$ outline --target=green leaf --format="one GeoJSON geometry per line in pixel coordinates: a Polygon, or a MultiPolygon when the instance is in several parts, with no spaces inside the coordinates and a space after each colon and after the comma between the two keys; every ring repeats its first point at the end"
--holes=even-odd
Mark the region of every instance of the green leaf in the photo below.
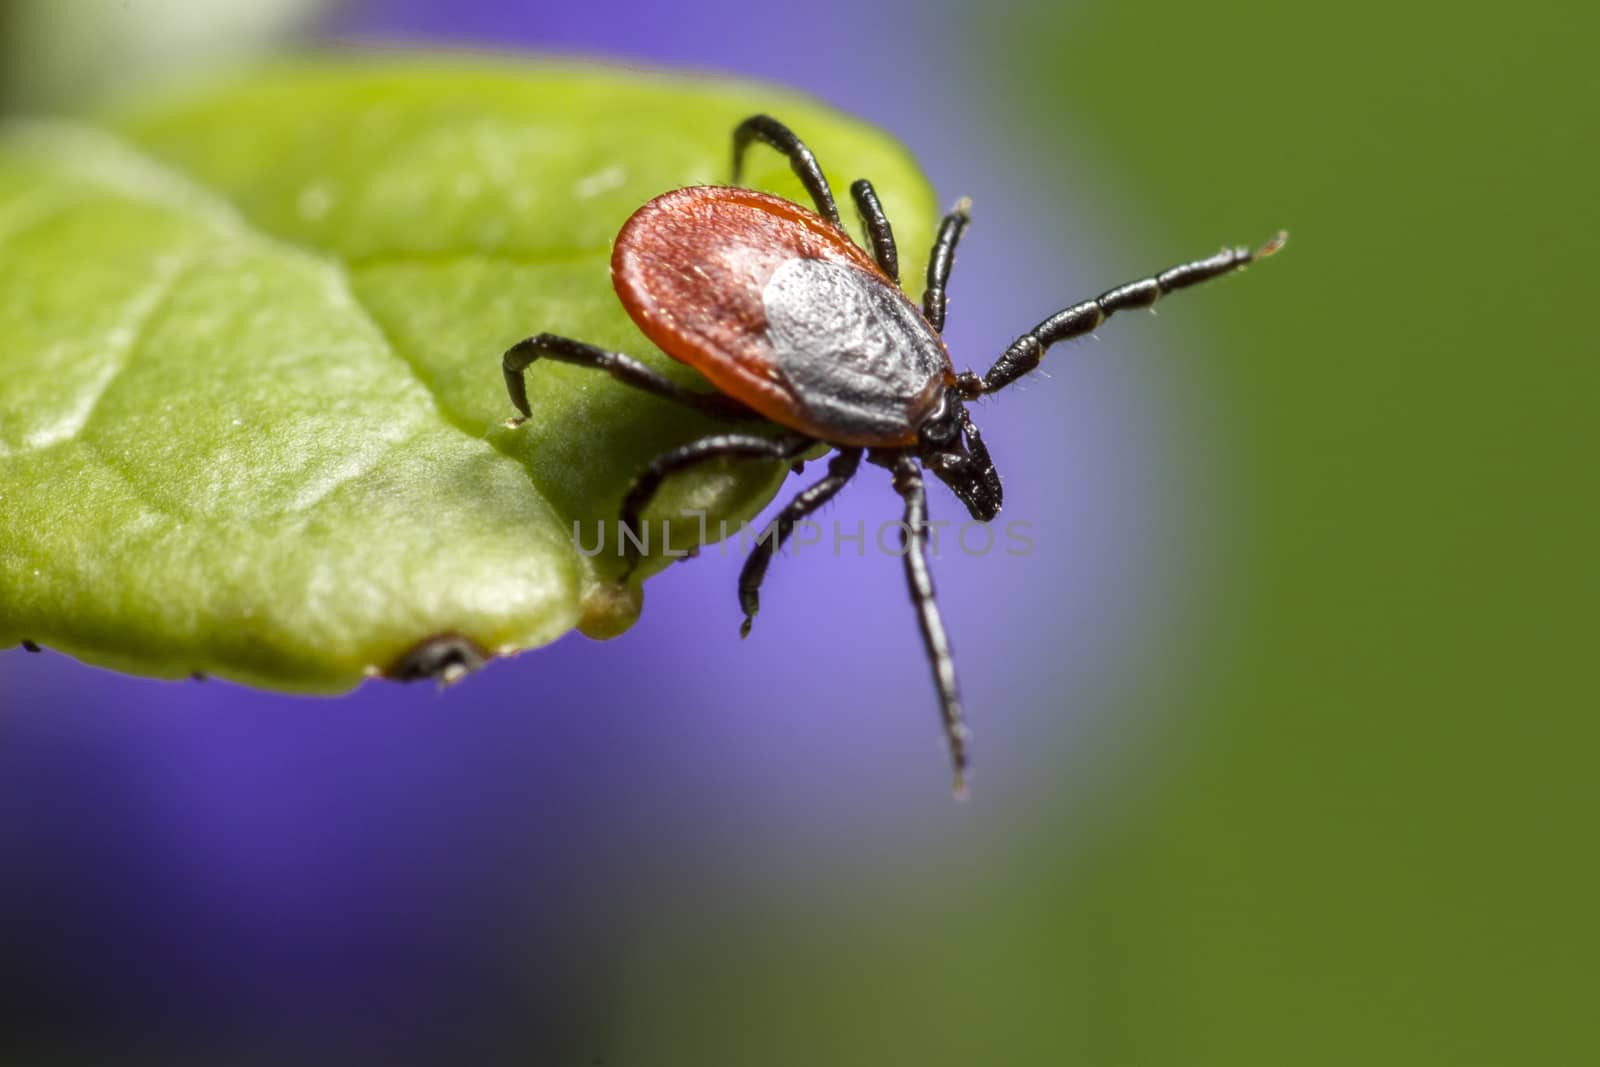
{"type": "MultiPolygon", "coordinates": [[[[460,58],[405,57],[283,65],[114,117],[101,129],[13,125],[0,132],[0,607],[0,644],[30,639],[98,664],[164,677],[199,671],[273,687],[330,690],[408,668],[407,651],[444,634],[496,655],[542,644],[575,626],[597,637],[622,632],[638,613],[638,591],[617,587],[614,539],[593,559],[575,550],[573,528],[613,522],[626,484],[658,452],[721,426],[579,368],[540,364],[529,372],[533,420],[513,430],[498,359],[511,342],[545,329],[630,352],[688,384],[705,384],[646,343],[617,304],[608,280],[609,241],[642,202],[676,185],[727,181],[730,128],[754,110],[778,113],[812,144],[838,187],[870,174],[896,224],[906,262],[916,263],[930,243],[936,205],[913,163],[880,133],[804,100],[744,84],[460,58]]],[[[655,521],[696,505],[733,529],[770,499],[785,471],[745,462],[683,475],[662,495],[655,521]]],[[[763,149],[751,158],[751,184],[801,198],[783,157],[763,149]]],[[[696,542],[697,521],[674,522],[673,547],[696,542]]]]}

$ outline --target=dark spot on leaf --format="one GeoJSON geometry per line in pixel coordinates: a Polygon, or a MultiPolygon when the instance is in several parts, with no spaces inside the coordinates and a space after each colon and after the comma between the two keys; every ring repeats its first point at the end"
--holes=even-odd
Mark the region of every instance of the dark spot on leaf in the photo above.
{"type": "Polygon", "coordinates": [[[454,633],[437,635],[425,639],[414,646],[382,674],[389,680],[407,682],[433,679],[444,685],[453,683],[482,666],[490,655],[480,646],[468,638],[454,633]]]}
{"type": "Polygon", "coordinates": [[[20,647],[31,653],[38,653],[42,651],[41,646],[31,640],[23,639],[20,643],[20,647]]]}

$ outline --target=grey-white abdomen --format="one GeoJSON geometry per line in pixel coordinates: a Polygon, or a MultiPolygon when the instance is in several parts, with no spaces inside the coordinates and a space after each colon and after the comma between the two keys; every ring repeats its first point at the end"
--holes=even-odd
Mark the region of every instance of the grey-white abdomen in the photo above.
{"type": "Polygon", "coordinates": [[[943,345],[912,303],[885,281],[857,268],[826,260],[793,258],[779,266],[762,293],[768,332],[777,368],[817,423],[857,434],[866,429],[885,438],[911,434],[938,402],[948,358],[943,345]]]}

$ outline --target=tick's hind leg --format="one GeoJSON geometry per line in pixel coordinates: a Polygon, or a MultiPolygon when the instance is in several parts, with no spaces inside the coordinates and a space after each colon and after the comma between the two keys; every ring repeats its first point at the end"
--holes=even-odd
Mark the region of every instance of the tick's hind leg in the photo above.
{"type": "Polygon", "coordinates": [[[915,459],[904,452],[893,463],[893,485],[905,503],[902,539],[906,577],[939,696],[942,722],[954,772],[954,788],[958,797],[965,794],[968,763],[967,745],[969,733],[963,719],[958,686],[950,644],[936,602],[932,580],[926,557],[927,516],[924,483],[915,459]]]}
{"type": "Polygon", "coordinates": [[[872,185],[867,179],[860,179],[851,185],[851,193],[860,216],[865,225],[875,260],[886,275],[898,285],[899,279],[898,251],[891,226],[872,185]]]}
{"type": "Polygon", "coordinates": [[[738,420],[759,418],[754,412],[727,396],[717,393],[701,393],[685,388],[639,361],[622,353],[611,352],[587,343],[543,332],[518,343],[504,354],[503,363],[505,382],[512,402],[526,419],[531,413],[526,390],[525,371],[535,361],[542,358],[606,371],[613,378],[622,383],[723,419],[738,420]]]}
{"type": "Polygon", "coordinates": [[[764,459],[791,462],[815,444],[812,439],[793,434],[772,438],[743,434],[720,434],[707,437],[676,448],[657,458],[634,481],[624,498],[621,509],[621,523],[629,535],[622,538],[622,549],[626,562],[622,576],[623,580],[631,575],[640,560],[639,518],[668,476],[706,461],[722,457],[764,459]]]}
{"type": "Polygon", "coordinates": [[[735,130],[733,136],[732,183],[738,185],[742,175],[744,154],[752,141],[759,140],[787,156],[792,169],[814,201],[818,213],[837,226],[841,226],[841,219],[830,187],[814,154],[786,125],[767,115],[758,114],[744,120],[735,130]]]}
{"type": "Polygon", "coordinates": [[[830,462],[827,475],[798,494],[783,509],[776,520],[773,535],[759,537],[741,571],[738,587],[739,602],[746,616],[741,626],[741,637],[747,637],[760,604],[759,591],[773,554],[781,550],[797,523],[824,505],[836,495],[856,472],[862,457],[862,449],[841,449],[830,462]]]}

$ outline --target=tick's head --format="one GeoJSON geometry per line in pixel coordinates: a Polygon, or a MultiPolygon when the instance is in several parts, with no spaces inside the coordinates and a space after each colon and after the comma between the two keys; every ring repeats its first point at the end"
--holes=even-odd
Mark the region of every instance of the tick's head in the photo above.
{"type": "Polygon", "coordinates": [[[939,407],[920,429],[918,450],[923,463],[961,499],[974,519],[980,522],[989,522],[997,516],[1002,506],[1001,482],[977,429],[973,424],[957,388],[948,388],[939,407]]]}

